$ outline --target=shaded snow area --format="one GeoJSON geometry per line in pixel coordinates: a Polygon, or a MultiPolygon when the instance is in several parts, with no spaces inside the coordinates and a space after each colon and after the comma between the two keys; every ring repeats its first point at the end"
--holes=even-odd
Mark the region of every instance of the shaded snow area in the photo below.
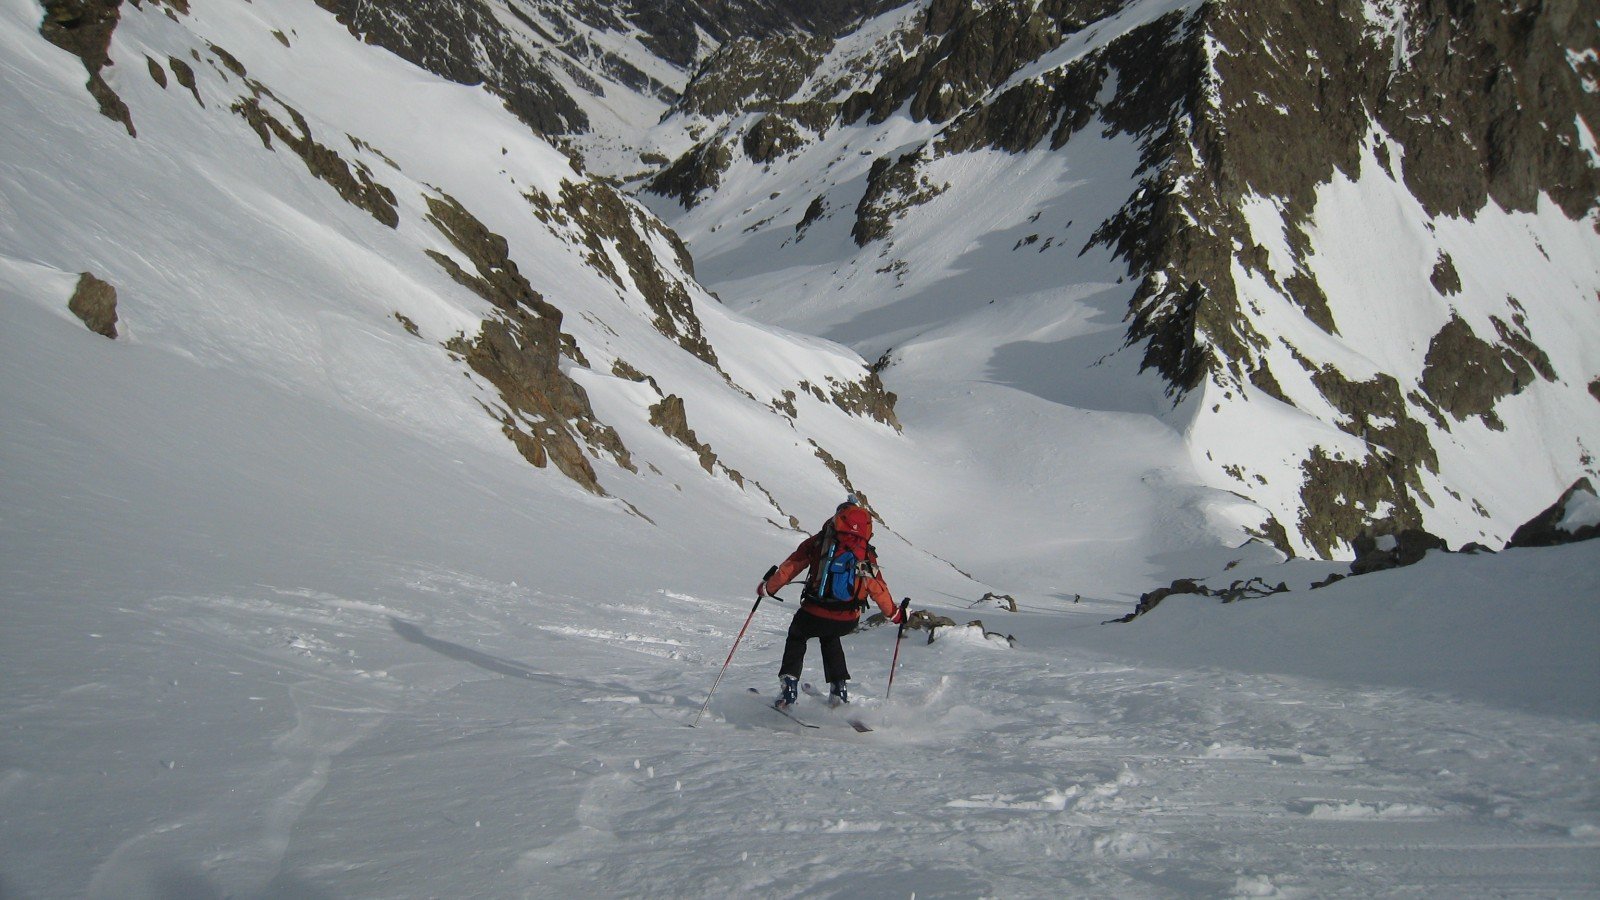
{"type": "MultiPolygon", "coordinates": [[[[479,89],[446,84],[352,38],[311,0],[190,0],[190,13],[125,3],[104,78],[128,105],[139,136],[98,112],[80,61],[42,40],[34,0],[0,3],[0,899],[571,897],[1576,897],[1600,895],[1600,542],[1450,556],[1309,589],[1342,564],[1289,560],[1242,535],[1252,505],[1204,484],[1155,384],[1097,349],[1120,336],[1128,286],[1104,253],[1074,254],[1132,175],[1131,145],[1086,146],[997,173],[968,158],[943,161],[972,226],[901,254],[915,303],[852,272],[894,262],[859,259],[834,276],[849,217],[818,220],[764,302],[748,253],[770,237],[695,247],[702,277],[737,287],[726,308],[686,281],[719,371],[654,329],[654,312],[534,214],[523,196],[582,176],[479,89]],[[499,395],[440,346],[493,313],[423,252],[457,253],[423,217],[434,191],[454,196],[499,234],[591,363],[561,363],[631,452],[636,472],[591,453],[604,497],[523,458],[491,414],[499,395]],[[896,630],[877,626],[846,638],[861,733],[811,696],[794,708],[807,730],[767,708],[796,588],[751,610],[757,577],[802,540],[785,513],[814,528],[845,493],[811,442],[835,450],[884,518],[877,538],[891,589],[957,626],[905,634],[890,691],[896,630]],[[336,150],[397,193],[395,228],[348,204],[281,146],[271,151],[230,105],[249,92],[214,42],[336,150]],[[891,341],[903,432],[802,394],[784,415],[769,404],[791,385],[850,380],[891,341]],[[694,432],[762,492],[716,473],[649,423],[650,383],[608,374],[624,359],[682,398],[694,432]],[[1102,625],[1175,576],[1221,574],[1290,585],[1290,591],[1235,603],[1179,594],[1127,625],[1102,625]],[[83,270],[118,287],[118,338],[91,333],[67,307],[83,270]],[[999,303],[973,298],[997,254],[1012,260],[999,303]],[[198,75],[196,92],[147,73],[184,58],[198,75]],[[1006,220],[974,201],[989,191],[1024,197],[1006,220]],[[1078,293],[1062,298],[1044,259],[1069,268],[1078,293]],[[696,728],[693,724],[748,616],[751,623],[696,728]],[[1013,595],[1017,611],[979,600],[990,588],[1013,595]],[[1119,164],[1120,188],[1087,176],[1119,164]]],[[[960,210],[933,205],[907,214],[914,226],[960,210]]],[[[1563,521],[1595,519],[1588,493],[1563,521]]],[[[839,144],[840,169],[871,165],[839,144]]],[[[823,680],[813,647],[805,677],[823,680]]]]}

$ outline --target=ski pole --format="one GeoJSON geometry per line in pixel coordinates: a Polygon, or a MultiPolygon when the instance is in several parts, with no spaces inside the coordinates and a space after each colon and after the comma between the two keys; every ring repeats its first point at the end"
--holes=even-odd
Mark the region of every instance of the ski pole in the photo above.
{"type": "MultiPolygon", "coordinates": [[[[696,727],[727,670],[739,644],[762,601],[763,597],[759,593],[750,612],[732,646],[723,666],[713,684],[704,703],[689,727],[696,727]]],[[[763,581],[771,578],[777,572],[777,566],[772,566],[767,573],[763,581]]],[[[782,602],[774,593],[772,596],[782,602]]]]}
{"type": "Polygon", "coordinates": [[[885,701],[889,699],[897,666],[899,648],[905,625],[909,615],[910,598],[903,598],[900,610],[901,618],[897,634],[891,667],[884,697],[885,701]]]}

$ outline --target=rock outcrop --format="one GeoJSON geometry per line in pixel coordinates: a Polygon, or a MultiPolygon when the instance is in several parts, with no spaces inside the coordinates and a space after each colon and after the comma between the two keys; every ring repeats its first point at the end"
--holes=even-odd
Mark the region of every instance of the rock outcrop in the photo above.
{"type": "Polygon", "coordinates": [[[115,287],[90,273],[81,274],[67,307],[93,332],[114,339],[119,335],[116,326],[118,321],[117,304],[117,293],[115,287]]]}
{"type": "Polygon", "coordinates": [[[108,53],[112,36],[120,20],[121,0],[43,0],[44,14],[39,33],[52,43],[80,58],[89,76],[86,87],[96,101],[102,114],[124,125],[130,136],[137,136],[129,108],[104,79],[101,71],[112,63],[108,53]]]}
{"type": "MultiPolygon", "coordinates": [[[[277,99],[266,86],[246,77],[251,94],[233,103],[232,111],[244,119],[257,134],[267,149],[273,149],[274,137],[300,158],[313,176],[329,185],[347,202],[365,211],[380,223],[394,229],[399,223],[397,199],[392,190],[376,180],[370,168],[358,160],[352,164],[330,147],[316,140],[306,119],[298,111],[277,99]],[[294,124],[292,129],[277,117],[269,107],[281,109],[294,124]]],[[[236,72],[244,78],[244,68],[235,61],[236,72]]]]}
{"type": "Polygon", "coordinates": [[[1600,498],[1589,479],[1583,477],[1569,487],[1556,502],[1514,532],[1507,547],[1544,547],[1600,538],[1600,498]]]}
{"type": "Polygon", "coordinates": [[[499,391],[504,407],[489,410],[529,463],[542,468],[552,461],[560,471],[593,493],[604,494],[584,446],[609,456],[617,464],[632,471],[632,461],[615,430],[596,419],[585,391],[560,369],[563,344],[562,313],[535,290],[510,257],[507,239],[489,230],[457,201],[447,196],[429,196],[429,220],[472,265],[470,272],[448,255],[429,250],[429,256],[455,280],[495,306],[496,312],[473,338],[458,337],[446,345],[499,391]]]}

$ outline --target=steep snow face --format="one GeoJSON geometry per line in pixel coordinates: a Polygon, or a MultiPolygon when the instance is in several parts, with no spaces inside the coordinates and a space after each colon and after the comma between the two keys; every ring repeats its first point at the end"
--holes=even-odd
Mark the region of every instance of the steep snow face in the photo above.
{"type": "MultiPolygon", "coordinates": [[[[575,172],[565,156],[505,112],[495,97],[427,75],[381,50],[365,48],[316,6],[288,1],[123,9],[102,72],[138,133],[99,113],[80,61],[39,37],[40,10],[25,2],[6,7],[4,102],[4,128],[0,262],[8,336],[26,345],[5,355],[7,410],[28,410],[7,429],[11,478],[43,466],[17,487],[28,522],[12,520],[10,553],[31,547],[50,560],[51,535],[157,520],[215,520],[205,505],[218,494],[264,513],[218,524],[202,546],[290,548],[301,515],[325,528],[373,529],[414,552],[439,521],[454,521],[452,541],[498,545],[513,537],[474,510],[477,496],[541,511],[515,543],[552,541],[539,565],[570,572],[594,565],[572,548],[610,545],[655,533],[684,547],[675,577],[694,578],[696,556],[733,546],[757,560],[772,557],[845,492],[856,453],[900,454],[892,407],[856,355],[837,345],[756,325],[729,313],[694,282],[676,241],[645,209],[575,172]],[[91,335],[68,308],[81,272],[115,289],[116,339],[91,335]],[[127,466],[146,466],[138,501],[122,506],[108,501],[127,466]],[[319,476],[281,498],[273,484],[298,472],[347,472],[348,491],[319,476]],[[444,477],[422,448],[464,469],[497,472],[486,484],[444,477]],[[338,453],[318,449],[316,435],[340,418],[347,443],[338,453]],[[266,465],[237,489],[225,486],[233,453],[242,471],[266,465]],[[192,466],[211,472],[201,488],[184,485],[192,466]],[[250,419],[255,408],[275,411],[264,423],[250,419]],[[573,497],[576,481],[595,497],[573,497]]],[[[971,584],[947,564],[897,544],[888,514],[881,540],[934,583],[971,584]]],[[[149,558],[176,565],[190,553],[149,549],[149,558]]]]}
{"type": "MultiPolygon", "coordinates": [[[[1473,542],[1496,546],[1576,478],[1593,470],[1600,425],[1587,385],[1600,325],[1592,304],[1600,276],[1599,217],[1573,223],[1546,197],[1534,212],[1505,211],[1491,204],[1471,219],[1429,215],[1403,186],[1399,147],[1390,144],[1393,175],[1369,152],[1355,178],[1337,177],[1318,191],[1304,238],[1310,245],[1304,264],[1326,297],[1331,330],[1314,322],[1278,288],[1298,268],[1288,255],[1282,204],[1258,198],[1246,207],[1253,243],[1267,249],[1268,264],[1255,272],[1237,264],[1233,272],[1249,329],[1271,340],[1259,350],[1259,369],[1273,374],[1272,397],[1251,383],[1229,385],[1247,403],[1217,403],[1219,390],[1210,389],[1190,429],[1199,465],[1217,474],[1216,484],[1258,485],[1249,495],[1299,523],[1304,542],[1320,553],[1339,548],[1339,530],[1315,525],[1335,509],[1361,510],[1359,518],[1412,520],[1457,546],[1473,542]],[[1254,409],[1287,400],[1302,425],[1275,429],[1253,428],[1254,409]],[[1289,489],[1273,499],[1273,484],[1289,489]],[[1378,487],[1391,478],[1401,489],[1378,487]]],[[[1386,136],[1374,132],[1372,146],[1385,146],[1386,136]]]]}
{"type": "MultiPolygon", "coordinates": [[[[687,239],[704,280],[725,300],[765,320],[836,338],[889,366],[883,376],[904,398],[979,379],[1015,386],[1065,408],[1149,413],[1184,435],[1188,477],[1253,502],[1218,518],[1294,553],[1339,557],[1360,534],[1427,527],[1453,544],[1497,544],[1577,477],[1595,472],[1594,346],[1600,281],[1593,166],[1587,166],[1583,56],[1531,39],[1556,21],[1533,10],[1516,13],[1524,27],[1473,12],[1444,37],[1417,24],[1438,18],[1426,2],[1324,11],[1306,22],[1251,6],[1143,0],[1089,13],[1069,4],[908,4],[839,40],[795,90],[681,109],[660,128],[706,135],[654,181],[652,206],[687,239]],[[1507,77],[1482,111],[1461,99],[1498,51],[1524,80],[1552,79],[1552,90],[1533,99],[1507,77]],[[1451,121],[1414,122],[1431,78],[1446,89],[1451,121]],[[923,344],[939,347],[935,383],[913,381],[909,361],[923,344]],[[1346,72],[1321,62],[1342,52],[1356,60],[1346,72]],[[1299,66],[1321,81],[1320,93],[1289,70],[1299,66]],[[1458,167],[1461,179],[1439,178],[1438,166],[1458,167]]],[[[740,57],[805,60],[774,45],[740,57]]],[[[1588,24],[1561,39],[1576,47],[1593,36],[1588,24]]]]}
{"type": "Polygon", "coordinates": [[[1296,545],[1317,554],[1339,553],[1352,534],[1423,527],[1457,544],[1500,544],[1551,495],[1594,469],[1593,358],[1582,349],[1595,341],[1600,174],[1583,155],[1579,122],[1600,112],[1568,60],[1571,49],[1600,41],[1592,21],[1565,27],[1562,11],[1450,12],[1448,30],[1432,28],[1441,10],[1425,2],[1366,8],[1365,16],[1277,16],[1275,11],[1222,6],[1202,21],[1218,50],[1210,58],[1219,89],[1200,110],[1196,141],[1200,173],[1218,172],[1173,193],[1192,205],[1208,192],[1216,210],[1190,238],[1216,247],[1181,269],[1207,286],[1195,312],[1197,347],[1210,358],[1208,384],[1191,432],[1216,485],[1231,483],[1272,510],[1296,545]],[[1248,437],[1250,412],[1225,409],[1232,402],[1271,404],[1262,394],[1290,404],[1330,433],[1248,437]],[[1351,62],[1335,69],[1324,62],[1341,54],[1351,62]]]}

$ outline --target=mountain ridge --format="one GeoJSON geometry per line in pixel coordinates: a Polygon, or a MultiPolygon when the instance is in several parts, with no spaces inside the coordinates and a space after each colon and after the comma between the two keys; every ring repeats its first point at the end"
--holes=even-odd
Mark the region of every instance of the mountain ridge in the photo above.
{"type": "MultiPolygon", "coordinates": [[[[714,455],[721,439],[689,424],[702,401],[613,348],[604,317],[567,298],[548,302],[533,253],[570,253],[661,334],[743,396],[793,423],[802,399],[899,429],[895,394],[942,391],[937,378],[1007,378],[1047,401],[1150,413],[1183,437],[1197,484],[1249,501],[1214,524],[1293,554],[1349,555],[1353,540],[1429,527],[1456,544],[1499,541],[1576,477],[1594,474],[1593,384],[1581,348],[1596,328],[1581,299],[1600,282],[1593,258],[1600,176],[1584,123],[1594,112],[1593,68],[1571,4],[1461,17],[1428,1],[1319,4],[1314,17],[1268,14],[1247,2],[845,3],[766,10],[736,27],[743,5],[697,8],[687,17],[730,16],[688,54],[647,3],[618,11],[581,3],[473,2],[445,14],[381,2],[320,2],[349,35],[491,96],[570,162],[559,183],[530,189],[503,167],[498,177],[556,240],[516,249],[522,224],[481,219],[489,193],[464,201],[431,185],[409,202],[389,187],[397,154],[347,128],[350,151],[326,137],[344,123],[309,119],[218,41],[145,60],[163,93],[170,75],[204,110],[207,79],[245,84],[218,97],[271,151],[297,154],[309,174],[392,230],[418,215],[445,243],[423,251],[446,276],[495,308],[483,331],[430,336],[499,395],[483,408],[530,463],[555,466],[594,493],[607,494],[597,462],[633,477],[642,473],[617,428],[596,416],[574,371],[592,370],[652,386],[655,406],[677,397],[676,432],[714,455]],[[699,318],[719,298],[760,319],[843,340],[864,356],[859,373],[812,374],[753,390],[728,371],[699,318]],[[910,348],[961,335],[969,360],[928,382],[901,382],[910,348]],[[1489,479],[1477,456],[1509,460],[1530,445],[1551,464],[1526,487],[1489,479]],[[1503,287],[1517,265],[1546,300],[1503,287]],[[1064,339],[1075,348],[1054,372],[1044,349],[1064,339]],[[1472,252],[1487,240],[1503,242],[1506,266],[1472,252]],[[1492,88],[1480,111],[1469,101],[1480,82],[1492,88]],[[1572,135],[1555,128],[1574,107],[1572,135]],[[950,219],[957,205],[982,215],[950,219]]],[[[95,102],[136,141],[138,114],[105,78],[120,3],[52,0],[39,31],[81,58],[95,102]]],[[[839,453],[811,438],[813,464],[855,488],[839,453]]],[[[428,318],[397,308],[395,318],[420,337],[428,318]]],[[[158,8],[178,24],[195,13],[177,1],[158,8]]],[[[294,53],[294,35],[277,29],[276,43],[294,53]]]]}
{"type": "MultiPolygon", "coordinates": [[[[923,137],[873,161],[850,234],[861,248],[889,238],[907,211],[934,201],[946,188],[927,172],[942,158],[992,146],[1012,155],[1061,151],[1090,124],[1141,137],[1139,172],[1126,203],[1105,218],[1081,249],[1109,246],[1136,280],[1124,348],[1164,378],[1175,401],[1209,382],[1216,404],[1251,395],[1307,411],[1346,437],[1281,448],[1300,459],[1294,466],[1215,458],[1220,446],[1194,446],[1213,482],[1261,501],[1271,517],[1261,531],[1287,550],[1324,556],[1345,551],[1355,536],[1431,525],[1457,541],[1500,540],[1567,480],[1592,469],[1593,429],[1548,422],[1575,442],[1538,493],[1498,513],[1452,499],[1472,492],[1476,475],[1440,473],[1434,442],[1458,442],[1461,424],[1473,418],[1504,432],[1495,406],[1540,384],[1559,387],[1572,414],[1584,422],[1578,387],[1591,382],[1581,354],[1554,364],[1535,331],[1560,344],[1563,329],[1593,330],[1582,299],[1597,284],[1592,243],[1600,181],[1584,122],[1600,113],[1583,74],[1593,30],[1570,29],[1571,4],[1459,18],[1428,3],[1319,4],[1316,19],[1240,3],[998,4],[929,3],[901,30],[915,47],[846,99],[790,94],[790,109],[823,102],[834,117],[810,113],[811,127],[770,127],[782,109],[767,111],[754,125],[736,116],[651,185],[690,209],[676,214],[692,246],[709,240],[691,209],[751,145],[773,147],[751,162],[771,168],[778,153],[794,161],[830,127],[883,126],[902,113],[923,137]],[[1307,354],[1326,338],[1309,335],[1290,345],[1260,313],[1270,302],[1341,342],[1339,317],[1365,316],[1362,298],[1347,293],[1335,303],[1313,269],[1315,198],[1331,184],[1361,180],[1363,169],[1416,198],[1417,209],[1385,227],[1436,232],[1439,222],[1538,214],[1540,184],[1592,249],[1572,250],[1552,265],[1539,238],[1504,220],[1512,247],[1543,254],[1567,317],[1540,325],[1514,292],[1495,297],[1482,283],[1462,285],[1455,258],[1442,241],[1430,250],[1425,282],[1394,272],[1417,308],[1439,308],[1421,358],[1351,365],[1307,354]],[[1257,476],[1300,490],[1262,492],[1257,476]],[[1479,82],[1492,85],[1490,102],[1473,105],[1479,82]],[[1321,81],[1287,76],[1292,61],[1321,81]],[[790,136],[774,146],[761,130],[790,136]],[[1533,98],[1524,83],[1550,84],[1533,98]]],[[[795,228],[802,232],[829,207],[819,195],[795,228]]]]}

